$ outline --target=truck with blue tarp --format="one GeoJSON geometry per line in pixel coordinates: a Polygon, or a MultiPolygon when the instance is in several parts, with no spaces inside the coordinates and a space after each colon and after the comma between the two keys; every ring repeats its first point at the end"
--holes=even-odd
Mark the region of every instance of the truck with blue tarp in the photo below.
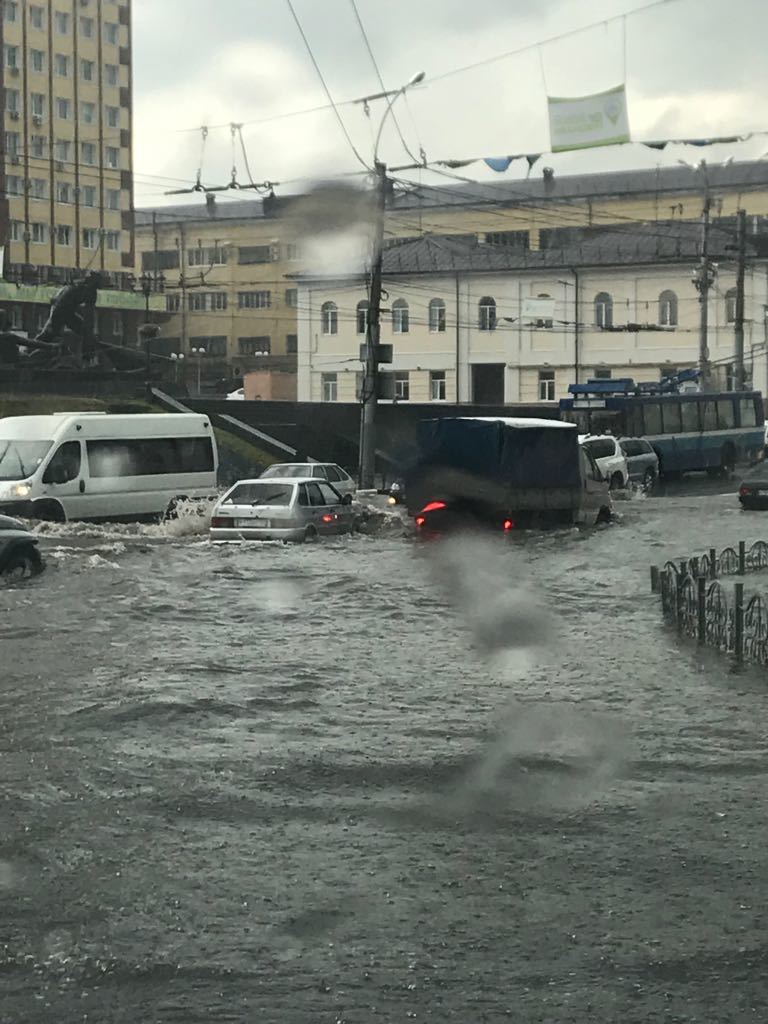
{"type": "Polygon", "coordinates": [[[420,531],[427,532],[452,525],[477,524],[507,531],[518,528],[576,523],[593,523],[610,515],[611,505],[607,487],[592,457],[579,444],[576,426],[555,420],[499,417],[450,417],[421,421],[417,434],[418,457],[405,476],[406,504],[420,531]]]}

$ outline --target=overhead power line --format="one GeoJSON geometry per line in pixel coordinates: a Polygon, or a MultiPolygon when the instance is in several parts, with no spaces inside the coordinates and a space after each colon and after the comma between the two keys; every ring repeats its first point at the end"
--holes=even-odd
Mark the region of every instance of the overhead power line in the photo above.
{"type": "Polygon", "coordinates": [[[341,129],[352,151],[359,162],[370,170],[369,166],[357,150],[348,132],[317,61],[311,46],[291,1],[285,0],[295,22],[316,72],[318,76],[341,129]]]}
{"type": "Polygon", "coordinates": [[[531,43],[509,51],[449,70],[440,74],[430,76],[430,82],[434,83],[459,74],[513,57],[584,33],[598,26],[604,26],[662,6],[668,6],[681,0],[652,0],[654,1],[624,12],[595,21],[574,29],[548,37],[535,43],[531,43]]]}
{"type": "MultiPolygon", "coordinates": [[[[637,15],[658,7],[670,5],[681,0],[654,0],[652,2],[619,14],[591,22],[579,27],[483,60],[448,70],[436,75],[430,75],[430,83],[436,82],[473,69],[531,51],[543,46],[585,33],[594,28],[637,15]]],[[[260,125],[280,120],[333,110],[338,114],[338,107],[357,105],[358,99],[334,101],[326,87],[329,103],[276,114],[261,118],[241,122],[243,127],[260,125]]],[[[228,129],[232,122],[229,121],[207,126],[209,130],[228,129]]],[[[178,132],[200,132],[200,126],[177,129],[178,132]]],[[[300,26],[299,27],[308,49],[309,45],[300,26]]],[[[291,7],[294,18],[298,22],[295,13],[291,7]]]]}
{"type": "MultiPolygon", "coordinates": [[[[387,93],[387,88],[372,49],[368,35],[364,26],[355,0],[350,0],[350,3],[372,64],[374,68],[380,87],[383,93],[387,93]]],[[[402,145],[404,149],[410,158],[415,161],[419,159],[413,153],[406,142],[394,109],[393,107],[391,111],[391,116],[402,145]]],[[[367,114],[367,104],[365,108],[367,114]]]]}

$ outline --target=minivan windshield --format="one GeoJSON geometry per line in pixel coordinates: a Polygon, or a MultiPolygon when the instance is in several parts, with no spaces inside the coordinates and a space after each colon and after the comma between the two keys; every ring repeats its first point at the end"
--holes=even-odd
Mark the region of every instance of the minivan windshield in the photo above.
{"type": "Polygon", "coordinates": [[[52,440],[38,440],[0,439],[0,480],[5,481],[21,480],[34,474],[53,444],[52,440]]]}
{"type": "Polygon", "coordinates": [[[261,482],[252,483],[237,485],[230,494],[225,497],[223,504],[286,506],[290,504],[295,485],[261,482]]]}
{"type": "Polygon", "coordinates": [[[595,459],[613,456],[615,453],[615,441],[606,439],[597,439],[595,440],[585,441],[583,445],[592,455],[595,459]]]}

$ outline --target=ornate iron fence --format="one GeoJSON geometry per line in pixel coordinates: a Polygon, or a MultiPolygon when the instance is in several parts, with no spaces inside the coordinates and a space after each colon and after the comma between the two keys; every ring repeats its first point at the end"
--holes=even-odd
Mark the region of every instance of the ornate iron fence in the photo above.
{"type": "Polygon", "coordinates": [[[731,594],[717,578],[768,569],[768,543],[759,540],[747,548],[745,541],[717,552],[714,548],[705,554],[674,562],[668,560],[661,569],[653,567],[651,571],[652,589],[660,595],[663,614],[668,623],[675,625],[679,634],[734,656],[739,663],[744,660],[768,666],[768,599],[761,594],[745,595],[743,582],[735,582],[731,594]]]}

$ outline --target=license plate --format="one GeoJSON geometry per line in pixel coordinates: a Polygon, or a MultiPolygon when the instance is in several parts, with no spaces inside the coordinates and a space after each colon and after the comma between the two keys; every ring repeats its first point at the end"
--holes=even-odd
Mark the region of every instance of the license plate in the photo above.
{"type": "Polygon", "coordinates": [[[270,520],[261,518],[249,518],[245,519],[239,518],[235,520],[235,528],[244,529],[264,528],[270,526],[270,520]]]}
{"type": "Polygon", "coordinates": [[[767,497],[768,497],[768,490],[767,490],[762,489],[757,491],[758,496],[767,497]]]}

